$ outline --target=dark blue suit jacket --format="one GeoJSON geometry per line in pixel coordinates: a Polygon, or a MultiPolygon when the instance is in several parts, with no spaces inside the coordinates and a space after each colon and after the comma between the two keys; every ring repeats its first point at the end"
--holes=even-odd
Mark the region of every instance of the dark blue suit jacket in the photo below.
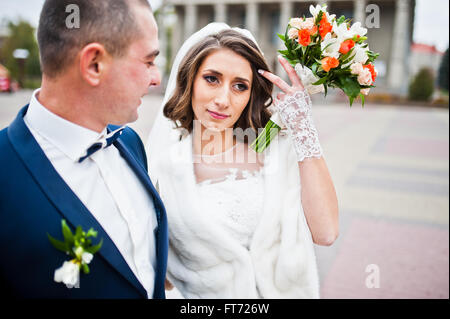
{"type": "MultiPolygon", "coordinates": [[[[139,282],[112,241],[101,226],[56,171],[26,126],[23,119],[29,106],[25,106],[10,126],[0,132],[0,251],[1,255],[0,274],[1,293],[7,296],[33,298],[146,298],[147,294],[144,288],[139,282]],[[73,230],[80,224],[86,232],[91,227],[98,232],[98,237],[94,240],[94,244],[103,238],[103,246],[89,265],[91,272],[86,275],[81,273],[80,288],[68,289],[64,284],[53,282],[54,271],[69,259],[67,255],[55,249],[48,240],[47,233],[58,239],[62,239],[61,224],[63,218],[73,230]]],[[[137,134],[131,128],[126,128],[114,145],[133,170],[153,200],[158,222],[157,230],[155,234],[157,263],[155,278],[154,298],[160,299],[165,298],[164,284],[167,261],[168,240],[167,221],[164,206],[147,173],[147,161],[143,145],[137,134]]]]}

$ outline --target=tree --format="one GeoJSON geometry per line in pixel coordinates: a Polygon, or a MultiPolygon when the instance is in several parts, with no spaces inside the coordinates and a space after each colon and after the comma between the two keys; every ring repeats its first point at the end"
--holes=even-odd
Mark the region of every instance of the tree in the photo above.
{"type": "Polygon", "coordinates": [[[434,91],[434,79],[432,70],[426,68],[422,68],[416,75],[410,85],[409,90],[409,97],[411,100],[422,101],[428,101],[431,97],[434,91]]]}
{"type": "Polygon", "coordinates": [[[441,63],[439,68],[438,79],[438,84],[439,88],[446,91],[447,93],[449,90],[449,49],[447,49],[443,57],[442,58],[441,63]]]}
{"type": "Polygon", "coordinates": [[[35,30],[28,22],[20,20],[17,24],[10,22],[8,23],[9,35],[5,40],[2,48],[0,48],[0,55],[5,65],[10,71],[12,78],[17,80],[19,75],[19,66],[17,61],[13,56],[13,52],[17,49],[25,49],[30,52],[25,64],[25,76],[28,78],[40,78],[41,75],[39,57],[39,51],[35,35],[35,30]]]}

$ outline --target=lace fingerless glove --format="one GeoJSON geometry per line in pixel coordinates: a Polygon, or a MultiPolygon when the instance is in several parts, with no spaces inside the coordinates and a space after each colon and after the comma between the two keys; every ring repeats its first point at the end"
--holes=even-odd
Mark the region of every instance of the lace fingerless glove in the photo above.
{"type": "Polygon", "coordinates": [[[279,114],[282,121],[287,128],[292,139],[294,148],[297,156],[297,160],[301,162],[306,158],[312,158],[310,157],[320,158],[323,154],[323,153],[319,140],[318,133],[312,118],[312,103],[309,94],[305,91],[296,91],[294,94],[286,95],[283,101],[275,99],[274,104],[279,114]]]}

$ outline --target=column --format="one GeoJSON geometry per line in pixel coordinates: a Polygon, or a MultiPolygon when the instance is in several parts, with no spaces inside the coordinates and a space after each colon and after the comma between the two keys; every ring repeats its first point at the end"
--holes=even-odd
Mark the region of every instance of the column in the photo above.
{"type": "Polygon", "coordinates": [[[394,25],[392,36],[391,56],[390,58],[388,80],[388,84],[392,89],[401,94],[405,94],[409,78],[409,74],[407,66],[407,58],[409,54],[410,36],[410,15],[409,17],[410,4],[410,0],[396,0],[396,9],[394,25]]]}
{"type": "Polygon", "coordinates": [[[159,69],[162,79],[162,85],[165,89],[165,79],[169,77],[165,75],[167,61],[169,57],[167,55],[167,49],[169,45],[167,39],[167,28],[165,25],[165,19],[166,15],[165,12],[166,6],[161,7],[162,14],[158,15],[157,20],[159,39],[160,55],[158,59],[156,59],[157,65],[159,69]]]}
{"type": "MultiPolygon", "coordinates": [[[[290,19],[293,18],[293,3],[287,0],[282,1],[280,4],[279,34],[285,34],[285,31],[290,19]]],[[[284,79],[287,80],[288,78],[286,72],[277,60],[276,69],[276,73],[284,79]]],[[[279,44],[279,48],[280,50],[284,50],[286,49],[283,42],[280,39],[279,44]]],[[[277,53],[276,56],[277,57],[279,53],[277,53]]]]}
{"type": "Polygon", "coordinates": [[[293,18],[293,3],[285,0],[286,1],[281,2],[280,7],[280,19],[279,23],[280,23],[279,29],[279,33],[284,34],[290,19],[293,18]]]}
{"type": "Polygon", "coordinates": [[[367,2],[366,0],[354,0],[354,15],[353,13],[354,18],[354,22],[361,22],[361,26],[365,26],[366,11],[365,10],[367,2]]]}
{"type": "Polygon", "coordinates": [[[246,28],[250,30],[256,39],[258,39],[258,25],[259,21],[258,12],[258,4],[256,3],[248,3],[246,6],[246,18],[245,25],[246,23],[246,28]]]}
{"type": "Polygon", "coordinates": [[[197,29],[197,6],[193,4],[188,4],[185,6],[184,35],[184,39],[186,39],[194,33],[197,29]]]}
{"type": "Polygon", "coordinates": [[[215,17],[215,22],[222,22],[226,23],[227,21],[227,8],[226,4],[222,3],[218,3],[214,5],[215,17]]]}

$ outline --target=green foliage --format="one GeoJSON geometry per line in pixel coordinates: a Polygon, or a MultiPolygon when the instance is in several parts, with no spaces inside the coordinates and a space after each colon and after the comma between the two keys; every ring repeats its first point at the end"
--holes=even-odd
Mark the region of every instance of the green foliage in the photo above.
{"type": "Polygon", "coordinates": [[[427,68],[422,68],[415,76],[410,84],[409,89],[409,99],[417,101],[428,101],[431,97],[434,91],[434,81],[433,74],[431,70],[427,68]]]}
{"type": "MultiPolygon", "coordinates": [[[[96,238],[99,233],[92,228],[91,228],[86,232],[84,232],[81,226],[78,226],[74,234],[64,219],[61,221],[62,233],[65,241],[58,240],[47,234],[47,236],[51,244],[57,249],[61,251],[66,253],[76,259],[80,259],[80,256],[75,255],[74,249],[81,247],[83,252],[88,252],[94,254],[99,251],[103,243],[103,239],[96,245],[92,245],[91,237],[96,238]]],[[[88,273],[90,268],[86,267],[82,270],[88,273]]]]}
{"type": "Polygon", "coordinates": [[[336,85],[341,88],[344,92],[349,98],[350,104],[350,106],[352,106],[354,99],[358,97],[360,94],[360,86],[356,78],[348,76],[339,76],[336,85]]]}
{"type": "Polygon", "coordinates": [[[447,92],[449,91],[449,49],[447,49],[443,57],[442,58],[441,63],[439,68],[438,79],[438,87],[447,92]]]}
{"type": "Polygon", "coordinates": [[[30,53],[25,64],[25,76],[26,78],[30,77],[35,79],[41,76],[38,45],[35,36],[35,30],[27,21],[20,21],[16,24],[10,21],[8,25],[9,34],[0,50],[0,59],[9,70],[12,78],[18,80],[19,74],[19,68],[17,60],[12,56],[15,49],[27,49],[30,53]]]}

